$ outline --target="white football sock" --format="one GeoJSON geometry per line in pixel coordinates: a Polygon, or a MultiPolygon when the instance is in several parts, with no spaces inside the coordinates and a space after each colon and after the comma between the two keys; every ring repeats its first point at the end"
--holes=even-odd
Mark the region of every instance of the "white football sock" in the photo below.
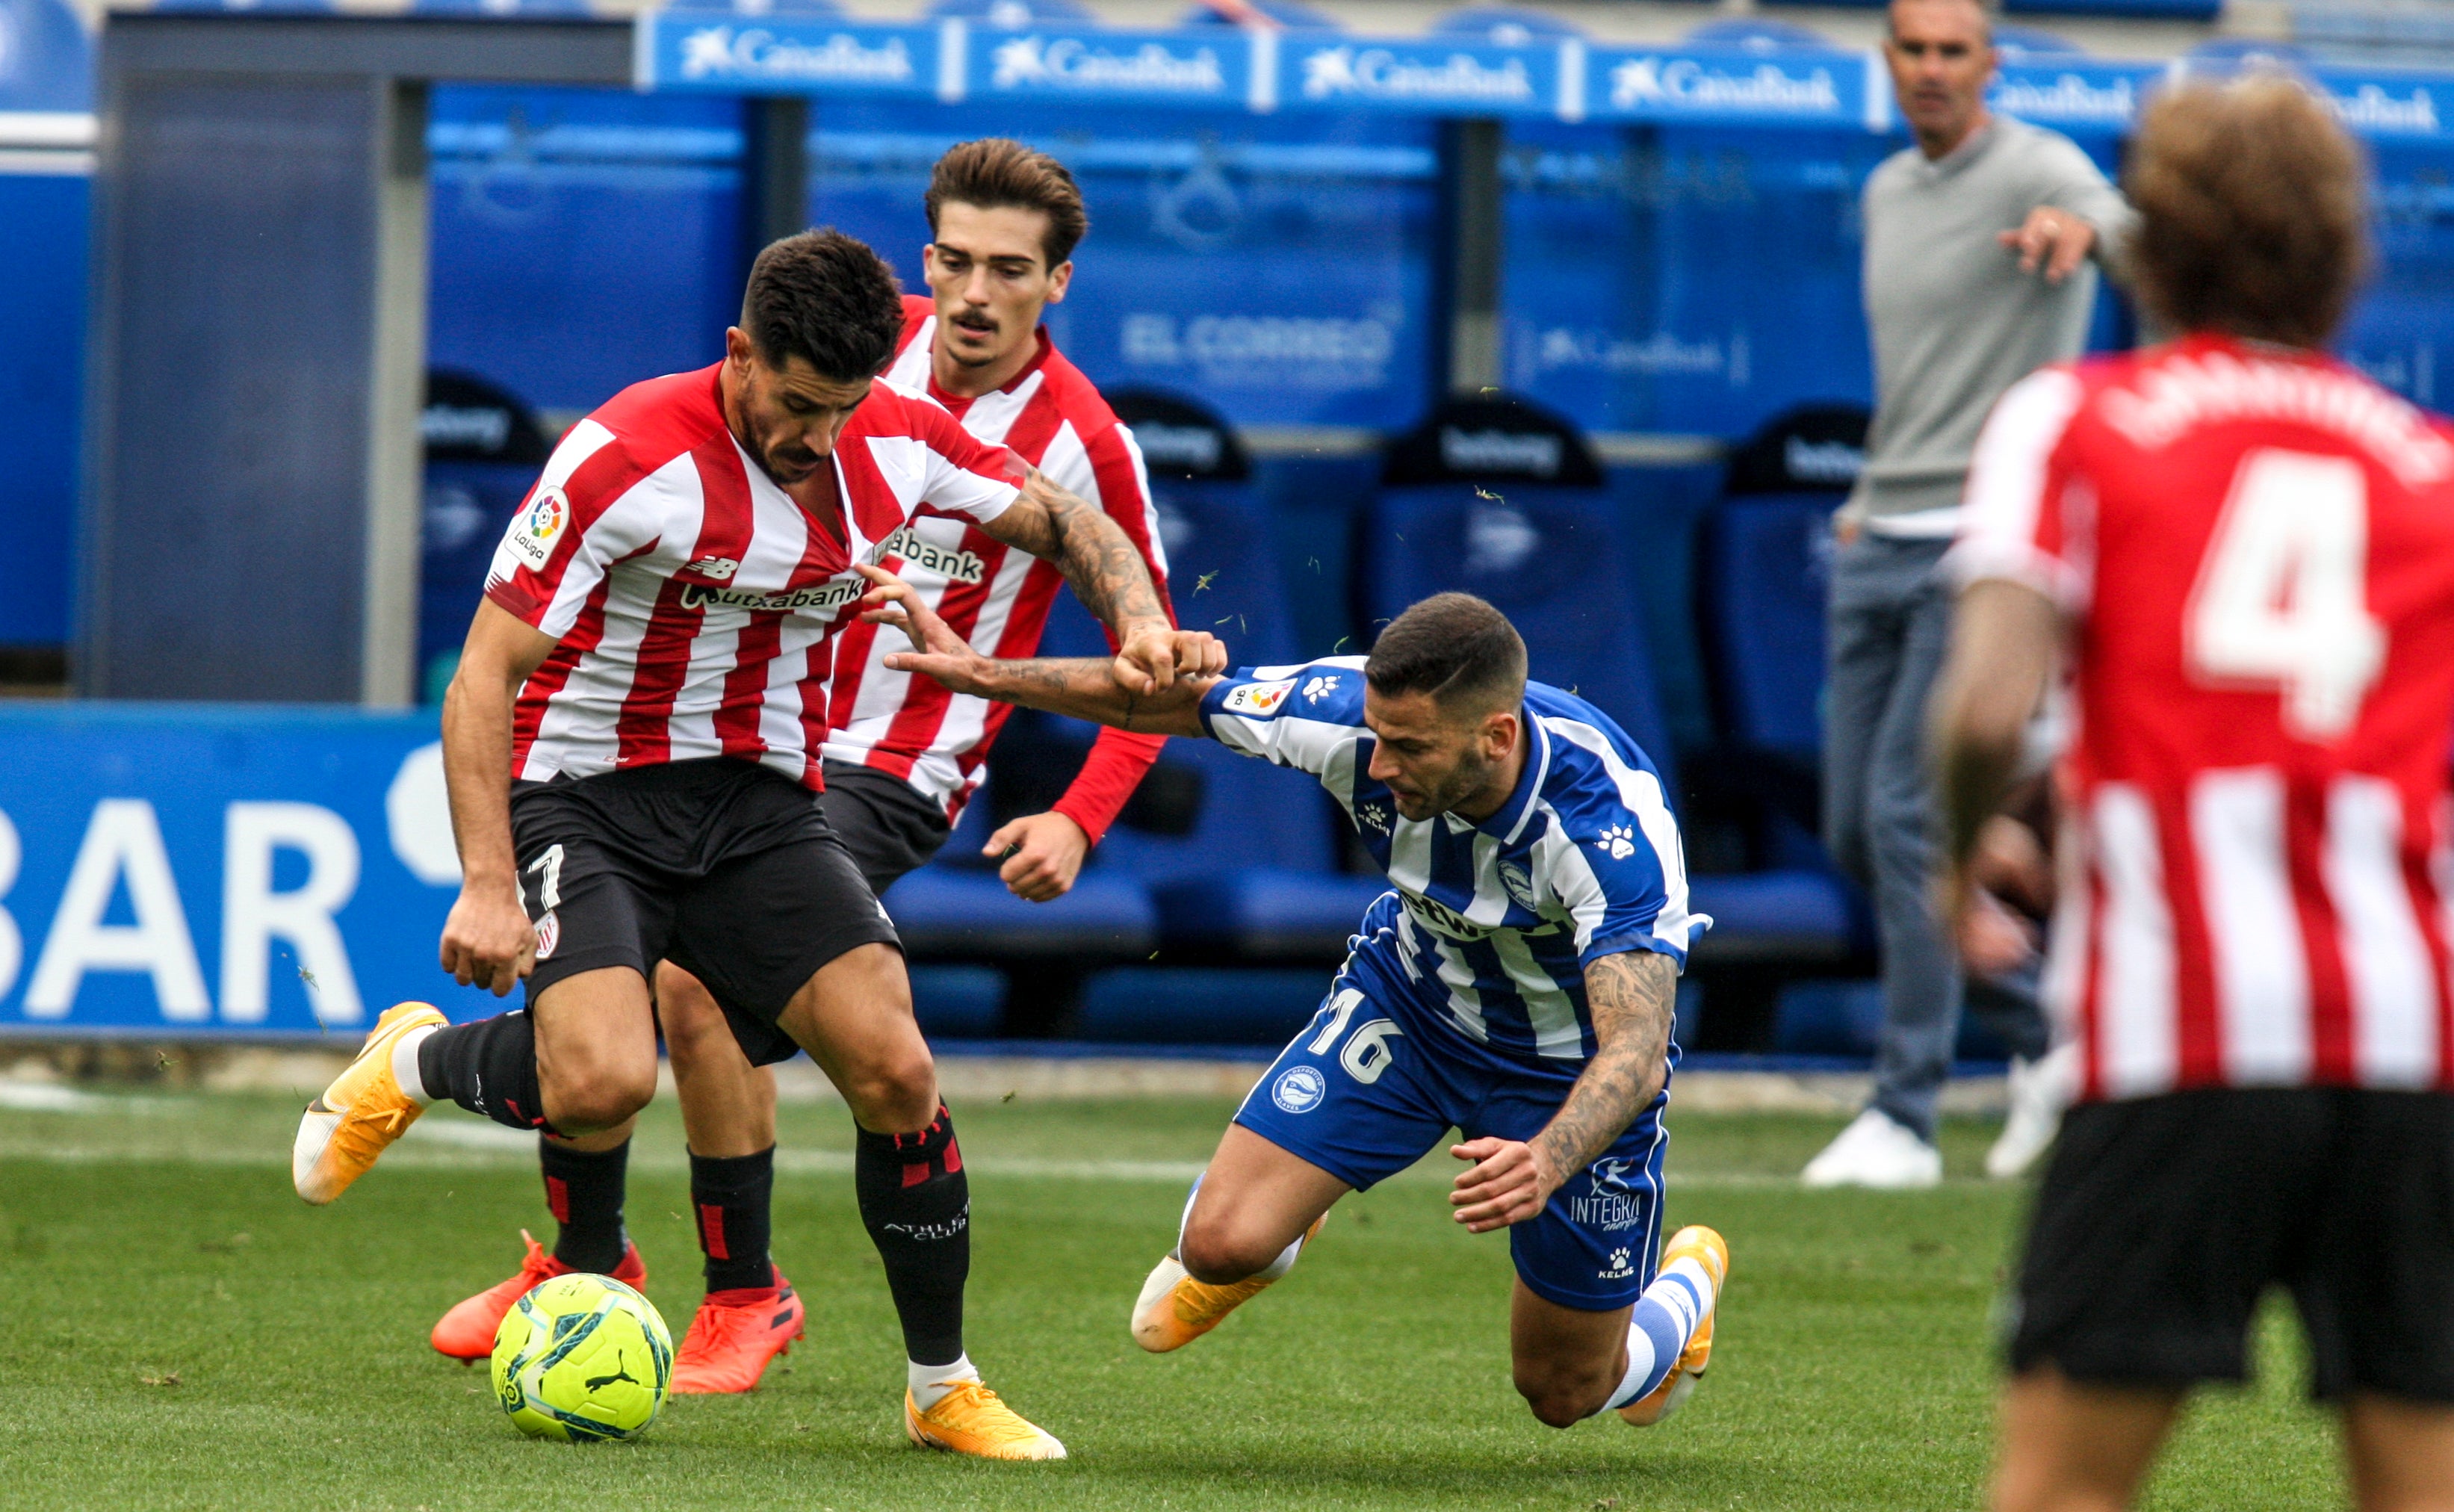
{"type": "Polygon", "coordinates": [[[1644,1398],[1666,1379],[1691,1337],[1713,1308],[1716,1292],[1709,1273],[1700,1262],[1688,1256],[1664,1268],[1640,1296],[1632,1312],[1628,1342],[1629,1361],[1626,1375],[1599,1411],[1614,1410],[1644,1398]]]}
{"type": "Polygon", "coordinates": [[[396,1041],[392,1052],[392,1068],[396,1081],[405,1095],[422,1106],[431,1104],[432,1099],[424,1088],[418,1066],[418,1052],[427,1038],[436,1031],[433,1026],[422,1026],[403,1034],[396,1041]]]}
{"type": "Polygon", "coordinates": [[[1273,1281],[1282,1278],[1292,1270],[1304,1245],[1304,1237],[1299,1235],[1259,1274],[1260,1279],[1273,1281]]]}
{"type": "Polygon", "coordinates": [[[923,1412],[930,1410],[956,1385],[965,1382],[977,1383],[982,1380],[966,1353],[951,1364],[924,1365],[907,1361],[909,1390],[916,1408],[923,1412]]]}

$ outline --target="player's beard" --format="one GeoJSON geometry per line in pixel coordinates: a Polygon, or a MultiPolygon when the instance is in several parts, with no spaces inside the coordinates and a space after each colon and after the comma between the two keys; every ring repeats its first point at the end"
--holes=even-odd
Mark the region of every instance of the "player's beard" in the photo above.
{"type": "Polygon", "coordinates": [[[1484,758],[1478,750],[1469,746],[1459,756],[1447,777],[1437,784],[1420,788],[1425,812],[1418,817],[1427,819],[1451,811],[1478,793],[1489,779],[1493,764],[1484,758]]]}
{"type": "Polygon", "coordinates": [[[779,486],[790,487],[806,480],[817,468],[824,459],[806,448],[775,444],[769,431],[758,426],[754,418],[752,423],[752,445],[749,449],[761,467],[779,486]]]}

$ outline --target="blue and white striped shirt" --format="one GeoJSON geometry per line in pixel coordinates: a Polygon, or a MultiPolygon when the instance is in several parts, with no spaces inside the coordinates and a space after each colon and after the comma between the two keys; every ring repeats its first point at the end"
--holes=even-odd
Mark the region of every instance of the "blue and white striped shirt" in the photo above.
{"type": "Polygon", "coordinates": [[[1363,656],[1242,670],[1207,692],[1201,713],[1209,732],[1231,749],[1313,773],[1338,802],[1395,887],[1368,910],[1354,948],[1412,998],[1412,1005],[1497,1055],[1580,1061],[1595,1048],[1582,969],[1602,955],[1639,949],[1662,953],[1683,967],[1688,949],[1711,919],[1690,912],[1681,844],[1658,775],[1636,743],[1599,709],[1553,687],[1529,682],[1525,696],[1526,764],[1506,804],[1478,824],[1450,814],[1418,822],[1401,817],[1387,787],[1367,776],[1376,739],[1364,723],[1363,656]]]}

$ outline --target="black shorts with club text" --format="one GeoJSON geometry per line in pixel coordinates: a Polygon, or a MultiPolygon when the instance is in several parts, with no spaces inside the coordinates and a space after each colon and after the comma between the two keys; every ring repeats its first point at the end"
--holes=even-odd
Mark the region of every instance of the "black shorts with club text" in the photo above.
{"type": "Polygon", "coordinates": [[[738,759],[716,757],[626,769],[584,778],[515,784],[510,807],[523,899],[538,934],[537,962],[529,983],[530,1001],[563,978],[600,967],[627,966],[652,980],[654,962],[668,958],[701,979],[721,1006],[753,1064],[787,1059],[799,1048],[775,1023],[795,993],[825,964],[864,944],[901,945],[893,926],[810,791],[777,772],[738,759]]]}
{"type": "Polygon", "coordinates": [[[2366,1391],[2421,1402],[2454,1403],[2454,1095],[2316,1087],[2197,1090],[2071,1108],[2037,1196],[2009,1340],[2010,1367],[2021,1374],[2048,1362],[2082,1384],[2171,1388],[2248,1378],[2248,1334],[2264,1291],[2278,1285],[2293,1296],[2309,1342],[2313,1396],[2325,1401],[2366,1391]]]}

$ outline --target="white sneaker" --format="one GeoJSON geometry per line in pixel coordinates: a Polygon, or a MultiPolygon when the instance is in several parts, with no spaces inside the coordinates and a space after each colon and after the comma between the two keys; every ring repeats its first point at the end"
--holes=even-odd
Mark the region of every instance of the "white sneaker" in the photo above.
{"type": "Polygon", "coordinates": [[[2010,1179],[2022,1176],[2051,1144],[2058,1132],[2060,1117],[2069,1099],[2071,1074],[2075,1069],[2075,1045],[2061,1045],[2034,1061],[2013,1058],[2008,1069],[2008,1111],[2003,1128],[1984,1159],[1986,1176],[1996,1179],[2010,1179]]]}
{"type": "Polygon", "coordinates": [[[1859,1186],[1888,1189],[1930,1188],[1941,1180],[1941,1159],[1939,1149],[1883,1112],[1870,1106],[1805,1166],[1801,1179],[1806,1187],[1859,1186]]]}

